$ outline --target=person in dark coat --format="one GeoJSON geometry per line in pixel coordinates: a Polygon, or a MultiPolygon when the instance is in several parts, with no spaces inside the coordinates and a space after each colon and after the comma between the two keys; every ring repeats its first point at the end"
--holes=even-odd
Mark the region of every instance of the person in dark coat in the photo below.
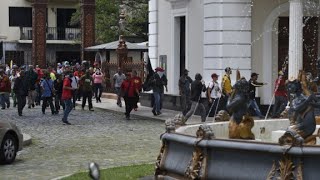
{"type": "Polygon", "coordinates": [[[184,117],[184,122],[185,122],[193,115],[197,108],[199,108],[201,115],[201,121],[204,122],[205,122],[206,118],[206,110],[204,105],[202,104],[201,99],[201,94],[202,92],[206,92],[206,87],[203,81],[202,82],[202,77],[198,72],[195,76],[195,82],[194,80],[191,84],[191,98],[192,104],[190,109],[184,117]]]}
{"type": "Polygon", "coordinates": [[[15,81],[14,87],[13,90],[16,95],[17,99],[18,108],[18,112],[19,116],[22,116],[22,111],[26,104],[26,98],[28,95],[28,84],[26,80],[25,73],[23,70],[21,72],[20,70],[20,75],[15,81]]]}
{"type": "Polygon", "coordinates": [[[190,109],[192,103],[190,99],[190,84],[192,83],[192,79],[188,76],[188,72],[189,72],[186,68],[183,72],[183,75],[180,77],[179,82],[179,89],[180,101],[182,110],[182,114],[185,116],[190,109]]]}
{"type": "Polygon", "coordinates": [[[35,71],[34,66],[30,65],[29,66],[29,70],[25,72],[26,80],[28,84],[28,108],[34,107],[35,106],[35,102],[37,94],[36,89],[36,83],[38,78],[38,74],[35,71]]]}

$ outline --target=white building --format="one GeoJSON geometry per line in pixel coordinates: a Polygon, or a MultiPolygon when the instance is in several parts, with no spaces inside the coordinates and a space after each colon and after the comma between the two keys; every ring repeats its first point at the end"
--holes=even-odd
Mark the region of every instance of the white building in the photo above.
{"type": "MultiPolygon", "coordinates": [[[[33,0],[4,0],[0,2],[0,42],[3,42],[3,56],[2,63],[9,63],[12,59],[15,64],[21,65],[24,64],[32,64],[32,15],[33,11],[32,4],[33,0]]],[[[80,61],[80,42],[81,38],[80,29],[80,25],[73,26],[69,24],[71,16],[76,10],[77,5],[79,4],[79,0],[68,0],[64,1],[56,0],[48,0],[47,5],[46,34],[46,61],[48,64],[52,64],[63,61],[76,59],[80,61]]]]}
{"type": "MultiPolygon", "coordinates": [[[[241,75],[249,79],[251,72],[256,72],[260,74],[258,81],[267,82],[268,85],[258,89],[257,96],[261,97],[261,104],[269,104],[273,94],[274,84],[278,72],[282,65],[288,60],[289,40],[289,14],[296,17],[301,17],[301,22],[292,26],[293,30],[298,29],[299,25],[302,27],[302,14],[297,13],[296,9],[290,12],[289,9],[299,8],[303,9],[303,13],[305,26],[303,32],[304,41],[303,46],[303,53],[297,50],[298,55],[292,56],[289,58],[304,59],[303,65],[305,70],[312,72],[315,77],[319,73],[316,66],[320,48],[318,48],[319,28],[318,29],[319,5],[317,0],[222,0],[149,0],[149,54],[153,67],[165,65],[169,82],[169,94],[178,94],[178,79],[182,70],[186,67],[190,72],[190,76],[192,77],[198,72],[204,75],[204,79],[208,82],[212,73],[216,73],[222,76],[226,67],[233,68],[232,83],[235,82],[236,75],[235,70],[239,68],[241,75]]],[[[302,47],[291,45],[291,49],[301,48],[302,47]]],[[[293,34],[290,38],[294,38],[293,34]]]]}

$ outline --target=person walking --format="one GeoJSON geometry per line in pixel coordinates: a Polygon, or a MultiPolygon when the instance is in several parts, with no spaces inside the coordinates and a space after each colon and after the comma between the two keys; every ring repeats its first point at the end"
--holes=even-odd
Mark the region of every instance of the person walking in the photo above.
{"type": "Polygon", "coordinates": [[[155,72],[158,73],[159,77],[160,75],[160,79],[162,84],[160,91],[160,111],[162,108],[164,97],[164,93],[165,89],[167,93],[168,92],[167,85],[168,81],[166,75],[164,73],[164,69],[159,67],[155,69],[155,72]]]}
{"type": "Polygon", "coordinates": [[[13,90],[16,95],[17,99],[18,113],[19,116],[22,116],[22,112],[24,107],[25,107],[26,103],[26,98],[28,95],[28,84],[26,79],[24,70],[21,70],[20,73],[20,75],[15,81],[13,90]]]}
{"type": "Polygon", "coordinates": [[[62,105],[64,111],[65,108],[63,107],[65,107],[63,102],[61,98],[62,98],[63,84],[63,80],[62,75],[58,74],[57,73],[57,77],[55,81],[54,82],[55,98],[54,96],[55,102],[55,110],[57,113],[58,114],[62,105]]]}
{"type": "MultiPolygon", "coordinates": [[[[42,93],[41,95],[42,91],[40,86],[40,82],[43,80],[44,74],[41,68],[40,69],[38,65],[36,65],[36,69],[35,69],[38,76],[36,83],[36,90],[37,96],[36,94],[35,102],[36,106],[39,105],[40,105],[41,101],[42,93]]],[[[51,79],[52,80],[54,81],[54,80],[50,75],[51,79]]],[[[49,70],[50,72],[50,68],[48,68],[49,70]]]]}
{"type": "Polygon", "coordinates": [[[251,79],[249,81],[249,99],[250,97],[249,105],[249,109],[250,107],[254,109],[255,113],[259,118],[263,119],[264,117],[261,112],[259,107],[255,99],[256,87],[262,87],[263,85],[267,85],[267,83],[263,83],[257,82],[258,76],[260,74],[254,73],[251,74],[251,79]]]}
{"type": "Polygon", "coordinates": [[[13,107],[16,107],[17,106],[17,102],[16,95],[13,90],[15,82],[15,80],[16,80],[18,76],[17,75],[17,71],[15,70],[13,70],[10,77],[9,77],[11,84],[11,95],[13,102],[13,107]]]}
{"type": "Polygon", "coordinates": [[[226,105],[227,105],[228,100],[232,93],[232,88],[230,75],[232,74],[232,71],[230,67],[226,67],[228,68],[225,68],[225,73],[222,79],[221,86],[222,91],[223,99],[221,99],[221,105],[222,109],[227,111],[226,105]]]}
{"type": "Polygon", "coordinates": [[[96,99],[96,103],[101,103],[101,98],[103,90],[102,84],[104,77],[104,75],[102,74],[100,69],[98,67],[95,72],[92,77],[93,77],[94,83],[95,95],[96,99]]]}
{"type": "Polygon", "coordinates": [[[91,71],[87,70],[85,75],[81,77],[80,82],[81,80],[82,87],[81,87],[83,95],[82,104],[82,109],[83,111],[86,104],[86,99],[88,99],[89,109],[90,111],[94,111],[93,108],[92,102],[93,90],[93,79],[90,74],[90,72],[91,71]]]}
{"type": "Polygon", "coordinates": [[[182,114],[185,116],[191,107],[192,101],[191,103],[190,95],[191,89],[190,91],[190,86],[193,81],[192,80],[188,75],[189,72],[186,68],[183,72],[183,75],[180,77],[179,82],[179,87],[180,101],[182,110],[182,114]]]}
{"type": "Polygon", "coordinates": [[[136,112],[138,107],[137,103],[139,102],[139,95],[142,90],[142,82],[141,78],[137,75],[137,71],[134,70],[132,74],[132,82],[134,83],[135,91],[134,96],[135,94],[135,104],[134,109],[136,112]]]}
{"type": "Polygon", "coordinates": [[[285,79],[284,74],[281,70],[278,74],[278,77],[275,82],[275,87],[274,91],[275,101],[273,106],[272,117],[273,118],[279,118],[281,113],[284,111],[288,101],[286,87],[286,77],[285,79]]]}
{"type": "Polygon", "coordinates": [[[122,72],[121,68],[119,66],[118,71],[113,77],[113,84],[115,91],[117,95],[117,105],[120,107],[122,107],[121,96],[121,86],[124,79],[126,79],[126,77],[122,72]]]}
{"type": "Polygon", "coordinates": [[[194,80],[191,84],[191,98],[192,104],[190,109],[184,117],[183,115],[183,119],[184,123],[194,114],[197,109],[199,109],[201,117],[201,121],[204,122],[205,122],[206,118],[206,111],[205,107],[201,101],[201,94],[202,92],[206,92],[206,89],[204,81],[202,81],[202,77],[201,74],[197,73],[195,76],[195,82],[194,80]]]}
{"type": "Polygon", "coordinates": [[[0,69],[0,99],[1,109],[9,108],[10,106],[10,101],[9,97],[11,90],[11,85],[9,77],[5,74],[4,69],[0,69]]]}
{"type": "Polygon", "coordinates": [[[27,82],[28,84],[28,108],[35,107],[35,101],[37,93],[36,92],[36,82],[38,78],[38,77],[37,73],[36,73],[33,65],[29,65],[29,70],[25,72],[27,82]]]}
{"type": "Polygon", "coordinates": [[[64,113],[62,120],[63,123],[69,125],[71,125],[71,123],[69,123],[68,118],[69,115],[72,110],[73,105],[72,104],[72,100],[71,100],[73,96],[72,93],[73,90],[71,84],[70,76],[71,72],[66,70],[65,75],[63,82],[62,97],[61,97],[63,101],[65,106],[64,113]]]}
{"type": "Polygon", "coordinates": [[[72,100],[73,104],[73,108],[75,111],[77,97],[79,89],[79,83],[80,79],[76,76],[74,76],[74,73],[70,73],[70,75],[71,85],[73,90],[72,94],[73,96],[72,100]]]}
{"type": "Polygon", "coordinates": [[[131,78],[131,76],[128,72],[128,74],[126,74],[126,78],[122,83],[120,87],[121,93],[124,99],[125,103],[125,115],[127,120],[130,120],[130,114],[133,109],[135,106],[135,92],[136,88],[131,78]]]}
{"type": "Polygon", "coordinates": [[[209,117],[213,117],[217,114],[214,114],[221,109],[220,107],[219,98],[221,98],[221,90],[218,81],[217,81],[219,76],[215,73],[214,72],[211,76],[212,80],[209,84],[207,89],[208,105],[209,109],[207,114],[208,114],[209,117]]]}
{"type": "Polygon", "coordinates": [[[54,91],[54,87],[53,82],[50,78],[50,73],[46,73],[43,80],[41,82],[40,86],[42,90],[42,101],[43,99],[42,108],[42,113],[45,114],[45,110],[48,104],[50,105],[52,115],[57,114],[57,112],[55,110],[53,103],[54,91]]]}
{"type": "Polygon", "coordinates": [[[160,98],[161,88],[163,88],[163,86],[161,80],[161,79],[158,73],[155,73],[152,79],[151,78],[151,82],[150,84],[152,87],[154,100],[152,114],[153,112],[154,116],[157,116],[161,114],[160,107],[160,98]]]}

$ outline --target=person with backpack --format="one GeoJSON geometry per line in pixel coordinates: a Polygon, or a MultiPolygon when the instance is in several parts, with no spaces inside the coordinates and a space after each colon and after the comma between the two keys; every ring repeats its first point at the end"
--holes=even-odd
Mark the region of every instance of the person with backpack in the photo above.
{"type": "Polygon", "coordinates": [[[38,74],[36,73],[33,65],[29,65],[29,70],[25,72],[27,82],[28,84],[28,108],[30,109],[32,106],[34,109],[35,105],[35,101],[37,93],[36,92],[36,83],[38,78],[38,74]]]}
{"type": "Polygon", "coordinates": [[[222,94],[219,83],[217,81],[219,76],[215,73],[214,72],[211,76],[212,80],[209,84],[207,89],[207,93],[206,94],[208,98],[208,104],[209,110],[208,108],[208,113],[207,113],[209,117],[214,117],[216,112],[220,110],[220,99],[222,94]]]}
{"type": "Polygon", "coordinates": [[[55,110],[53,103],[54,91],[54,87],[53,82],[50,78],[50,74],[49,73],[45,73],[44,79],[41,82],[40,87],[41,85],[42,95],[42,101],[43,99],[42,108],[42,113],[45,114],[45,110],[48,103],[51,109],[52,115],[57,114],[57,112],[55,110]]]}
{"type": "Polygon", "coordinates": [[[93,82],[94,82],[89,70],[87,70],[85,75],[81,77],[80,82],[81,80],[81,87],[83,95],[82,104],[82,109],[83,111],[86,103],[86,99],[88,99],[89,109],[90,111],[94,111],[93,108],[92,102],[93,90],[93,82]]]}
{"type": "Polygon", "coordinates": [[[57,74],[57,77],[55,81],[54,82],[55,98],[55,109],[58,114],[60,110],[60,106],[62,106],[64,111],[65,107],[64,109],[64,104],[61,98],[62,97],[63,85],[63,79],[61,74],[57,74]]]}

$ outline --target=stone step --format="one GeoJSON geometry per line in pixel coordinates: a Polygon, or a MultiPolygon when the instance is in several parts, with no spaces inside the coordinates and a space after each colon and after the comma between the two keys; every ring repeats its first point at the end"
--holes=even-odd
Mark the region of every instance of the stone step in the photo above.
{"type": "Polygon", "coordinates": [[[28,134],[23,134],[23,146],[25,146],[23,147],[28,146],[32,144],[32,139],[30,135],[28,134]]]}

